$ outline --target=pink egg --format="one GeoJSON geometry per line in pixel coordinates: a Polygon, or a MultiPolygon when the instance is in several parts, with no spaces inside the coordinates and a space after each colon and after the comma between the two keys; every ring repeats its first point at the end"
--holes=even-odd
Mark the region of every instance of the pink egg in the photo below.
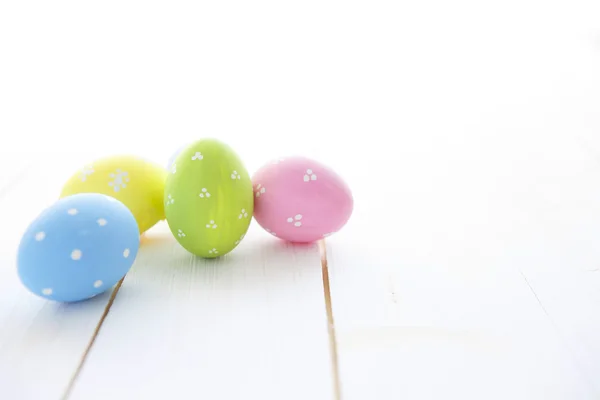
{"type": "Polygon", "coordinates": [[[350,218],[353,208],[353,197],[347,184],[332,170],[319,162],[303,157],[294,157],[283,159],[278,159],[262,167],[253,177],[253,184],[255,200],[254,217],[261,227],[273,235],[291,242],[312,242],[328,236],[340,230],[350,218]]]}

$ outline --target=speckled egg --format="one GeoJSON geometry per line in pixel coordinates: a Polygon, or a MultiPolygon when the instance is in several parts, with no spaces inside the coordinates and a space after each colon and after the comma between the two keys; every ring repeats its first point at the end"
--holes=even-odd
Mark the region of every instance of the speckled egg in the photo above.
{"type": "Polygon", "coordinates": [[[257,171],[253,177],[253,187],[255,199],[254,217],[261,227],[271,234],[287,241],[303,243],[312,242],[328,236],[340,230],[348,222],[353,210],[353,199],[351,191],[342,178],[331,169],[317,161],[302,157],[292,157],[290,158],[280,158],[267,164],[257,171]]]}
{"type": "Polygon", "coordinates": [[[17,262],[18,274],[25,287],[34,294],[47,299],[62,302],[75,302],[93,297],[109,289],[125,276],[135,260],[138,251],[140,236],[135,218],[125,205],[111,197],[101,194],[85,193],[69,196],[59,200],[40,214],[29,226],[23,235],[18,249],[17,262]]]}
{"type": "Polygon", "coordinates": [[[230,146],[215,139],[202,139],[191,144],[179,153],[174,162],[168,175],[164,195],[164,204],[167,222],[177,241],[188,251],[196,255],[207,258],[214,258],[230,252],[241,242],[249,227],[253,214],[253,195],[251,179],[242,161],[230,146]]]}
{"type": "Polygon", "coordinates": [[[165,219],[163,204],[164,187],[167,173],[161,166],[147,160],[127,155],[103,158],[89,164],[78,171],[66,182],[62,189],[61,198],[79,193],[98,193],[110,196],[120,201],[128,207],[133,214],[138,224],[140,233],[144,233],[159,221],[165,219]]]}

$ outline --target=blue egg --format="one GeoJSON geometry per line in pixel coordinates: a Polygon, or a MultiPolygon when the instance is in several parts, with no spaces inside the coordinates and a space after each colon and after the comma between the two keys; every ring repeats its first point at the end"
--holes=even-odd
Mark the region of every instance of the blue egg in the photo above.
{"type": "Polygon", "coordinates": [[[91,298],[112,288],[130,269],[138,252],[140,240],[139,231],[135,218],[125,205],[112,197],[94,193],[83,193],[62,198],[45,210],[29,225],[20,242],[17,258],[17,267],[20,280],[30,292],[47,299],[62,302],[73,302],[91,298]]]}

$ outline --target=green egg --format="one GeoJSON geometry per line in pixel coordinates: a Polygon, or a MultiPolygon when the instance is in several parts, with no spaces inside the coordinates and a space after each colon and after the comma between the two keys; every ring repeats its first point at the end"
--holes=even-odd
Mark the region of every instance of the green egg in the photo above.
{"type": "Polygon", "coordinates": [[[252,220],[254,203],[252,181],[243,163],[231,147],[215,139],[202,139],[191,144],[180,152],[171,166],[166,181],[164,196],[165,215],[170,229],[177,241],[188,251],[196,255],[207,258],[219,257],[231,251],[240,243],[247,231],[252,220]]]}

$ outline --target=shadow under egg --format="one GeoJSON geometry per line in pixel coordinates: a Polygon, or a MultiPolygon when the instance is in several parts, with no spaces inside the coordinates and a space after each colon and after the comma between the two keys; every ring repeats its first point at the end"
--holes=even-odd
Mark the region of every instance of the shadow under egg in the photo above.
{"type": "Polygon", "coordinates": [[[121,289],[127,291],[130,286],[140,286],[160,296],[173,289],[181,286],[192,292],[205,291],[231,291],[233,296],[241,290],[245,292],[259,292],[265,290],[265,285],[276,291],[285,291],[299,276],[316,275],[320,281],[321,267],[319,248],[317,243],[292,243],[265,235],[253,234],[246,238],[230,252],[214,258],[206,258],[194,255],[183,248],[171,235],[149,235],[140,248],[136,260],[121,289]]]}
{"type": "Polygon", "coordinates": [[[174,241],[174,239],[171,235],[164,233],[160,233],[146,234],[146,233],[140,236],[140,250],[144,246],[154,246],[159,244],[166,243],[174,241]]]}

